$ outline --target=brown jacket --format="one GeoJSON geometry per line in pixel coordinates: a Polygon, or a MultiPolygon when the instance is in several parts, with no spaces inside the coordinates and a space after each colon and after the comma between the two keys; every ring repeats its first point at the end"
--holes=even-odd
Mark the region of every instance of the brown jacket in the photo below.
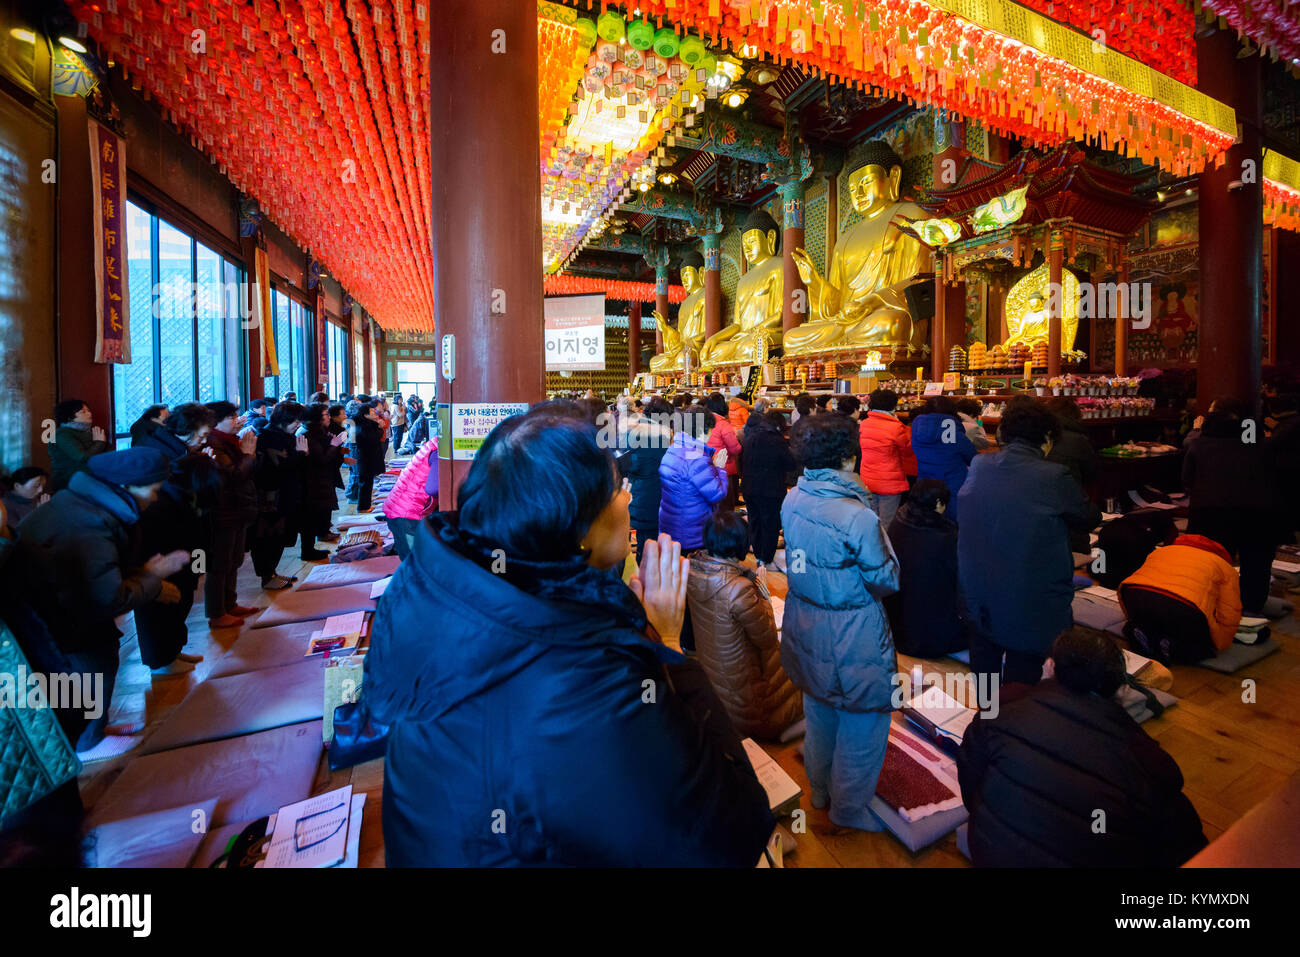
{"type": "Polygon", "coordinates": [[[688,598],[698,658],[739,735],[772,740],[803,716],[802,697],[781,668],[778,634],[771,605],[760,589],[751,570],[734,561],[701,552],[692,558],[688,586],[688,598]]]}

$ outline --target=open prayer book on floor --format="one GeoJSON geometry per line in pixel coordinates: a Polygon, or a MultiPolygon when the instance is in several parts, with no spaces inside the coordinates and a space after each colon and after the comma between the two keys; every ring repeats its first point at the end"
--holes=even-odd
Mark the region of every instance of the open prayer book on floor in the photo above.
{"type": "Polygon", "coordinates": [[[783,817],[798,808],[801,791],[799,786],[762,747],[750,738],[746,738],[742,742],[759,781],[767,794],[770,808],[776,817],[783,817]]]}
{"type": "Polygon", "coordinates": [[[960,745],[966,730],[976,714],[974,709],[966,707],[946,693],[940,686],[932,685],[905,703],[902,710],[903,715],[935,742],[951,746],[960,745]]]}

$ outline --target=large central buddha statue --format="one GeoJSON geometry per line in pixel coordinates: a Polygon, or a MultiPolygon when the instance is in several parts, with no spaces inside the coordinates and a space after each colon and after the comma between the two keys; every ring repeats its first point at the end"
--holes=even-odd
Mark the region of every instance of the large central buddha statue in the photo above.
{"type": "Polygon", "coordinates": [[[679,308],[677,329],[668,325],[665,317],[656,310],[654,315],[663,336],[664,351],[650,359],[650,372],[661,375],[685,371],[688,355],[692,369],[698,367],[698,356],[705,337],[705,300],[703,280],[704,259],[700,254],[692,250],[683,255],[681,270],[681,280],[687,294],[679,308]]]}
{"type": "Polygon", "coordinates": [[[763,210],[757,210],[747,219],[742,230],[741,244],[748,267],[737,283],[733,321],[705,342],[701,352],[701,366],[706,370],[717,364],[732,362],[753,361],[756,348],[765,337],[770,348],[780,346],[782,337],[783,263],[776,255],[779,230],[775,220],[763,210]]]}
{"type": "Polygon", "coordinates": [[[851,174],[847,183],[853,208],[863,217],[837,242],[827,276],[823,277],[803,248],[792,253],[800,275],[808,289],[809,314],[805,322],[785,335],[786,356],[835,348],[914,344],[913,322],[903,290],[920,274],[933,270],[932,255],[916,236],[902,229],[896,219],[924,219],[928,214],[916,205],[898,200],[903,166],[899,157],[884,141],[869,142],[865,163],[851,174]]]}

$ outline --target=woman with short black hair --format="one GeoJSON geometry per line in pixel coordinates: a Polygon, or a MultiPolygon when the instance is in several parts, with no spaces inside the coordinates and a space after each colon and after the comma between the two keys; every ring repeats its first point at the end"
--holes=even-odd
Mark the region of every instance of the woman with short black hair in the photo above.
{"type": "Polygon", "coordinates": [[[139,417],[130,427],[129,432],[133,446],[140,444],[144,438],[164,425],[170,413],[167,404],[155,404],[147,407],[139,417]]]}
{"type": "Polygon", "coordinates": [[[50,483],[50,492],[56,492],[66,487],[74,474],[85,469],[87,460],[91,457],[109,450],[110,446],[104,430],[93,424],[93,415],[88,404],[82,400],[73,398],[64,400],[56,404],[54,411],[55,430],[54,441],[50,447],[51,474],[50,483]]]}
{"type": "Polygon", "coordinates": [[[803,691],[806,722],[805,761],[814,808],[827,808],[833,824],[870,831],[882,829],[870,809],[887,744],[896,660],[890,627],[880,600],[899,589],[899,565],[869,500],[869,494],[853,466],[858,447],[858,423],[842,415],[819,415],[800,419],[791,432],[792,453],[805,470],[785,499],[781,514],[785,531],[788,590],[783,623],[781,663],[795,685],[803,691]]]}
{"type": "Polygon", "coordinates": [[[785,419],[782,413],[771,410],[751,416],[746,428],[747,438],[742,465],[741,488],[745,500],[754,555],[761,566],[773,563],[779,539],[781,526],[781,505],[787,492],[787,476],[795,471],[795,463],[785,436],[785,419]]]}
{"type": "Polygon", "coordinates": [[[905,654],[926,658],[935,658],[968,648],[968,637],[960,604],[957,565],[958,526],[945,516],[952,498],[947,486],[938,479],[920,479],[912,489],[907,502],[900,508],[886,530],[900,564],[900,589],[885,601],[897,650],[905,654]]]}
{"type": "Polygon", "coordinates": [[[666,535],[647,545],[640,571],[628,587],[613,573],[628,557],[629,505],[610,451],[601,447],[595,427],[563,408],[543,406],[505,420],[487,436],[458,492],[459,512],[439,512],[426,518],[378,606],[366,666],[364,704],[375,721],[388,724],[383,821],[389,866],[569,865],[574,866],[754,866],[774,825],[764,793],[702,668],[673,651],[685,606],[689,564],[666,535]]]}

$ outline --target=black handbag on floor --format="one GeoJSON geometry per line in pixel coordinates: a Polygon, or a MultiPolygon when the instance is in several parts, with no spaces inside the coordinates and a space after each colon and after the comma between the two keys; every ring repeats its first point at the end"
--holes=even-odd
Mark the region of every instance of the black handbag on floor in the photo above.
{"type": "Polygon", "coordinates": [[[374,721],[365,705],[363,697],[356,701],[335,707],[333,725],[333,738],[328,750],[329,767],[335,771],[386,756],[386,742],[389,726],[374,721]]]}

